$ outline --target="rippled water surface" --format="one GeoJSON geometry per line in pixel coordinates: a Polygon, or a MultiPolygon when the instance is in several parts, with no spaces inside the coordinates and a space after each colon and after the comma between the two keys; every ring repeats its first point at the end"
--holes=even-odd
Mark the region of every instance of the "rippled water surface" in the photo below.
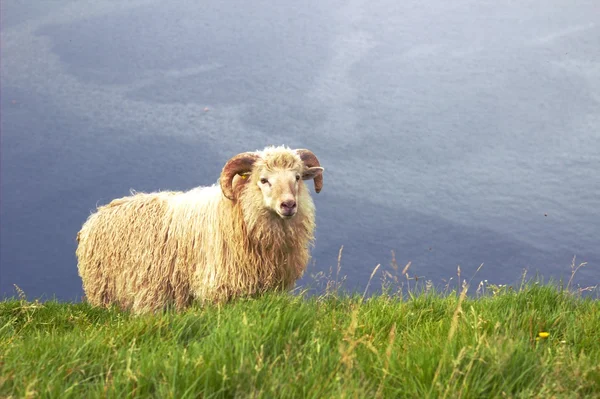
{"type": "Polygon", "coordinates": [[[391,271],[392,250],[400,267],[412,261],[410,272],[439,284],[456,275],[457,265],[469,279],[482,262],[484,266],[474,278],[502,284],[518,281],[524,268],[553,279],[568,276],[572,260],[589,263],[579,271],[577,284],[600,284],[600,3],[596,1],[398,1],[211,2],[150,0],[123,2],[66,1],[30,3],[2,1],[1,64],[1,295],[13,295],[15,283],[29,295],[77,300],[82,294],[74,253],[76,232],[95,206],[134,190],[186,189],[215,182],[225,161],[236,153],[275,144],[312,148],[326,169],[324,190],[315,197],[318,229],[313,261],[301,283],[313,281],[311,275],[334,267],[343,244],[342,269],[349,288],[363,290],[374,267],[381,263],[374,286],[384,271],[391,271]]]}

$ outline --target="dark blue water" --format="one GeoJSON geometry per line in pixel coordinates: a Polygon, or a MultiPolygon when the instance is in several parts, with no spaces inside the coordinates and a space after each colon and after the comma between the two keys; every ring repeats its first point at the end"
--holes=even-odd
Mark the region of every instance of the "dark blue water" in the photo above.
{"type": "Polygon", "coordinates": [[[412,261],[410,273],[438,285],[455,276],[458,264],[467,279],[484,263],[474,279],[503,284],[518,282],[524,269],[547,278],[569,277],[572,258],[588,264],[578,272],[576,283],[586,286],[600,283],[600,26],[598,1],[530,1],[507,3],[461,0],[453,2],[340,1],[270,2],[162,2],[150,0],[107,4],[89,1],[66,1],[47,3],[2,2],[1,61],[1,245],[0,296],[13,296],[15,283],[30,297],[77,299],[83,294],[74,256],[76,233],[95,206],[136,191],[181,190],[214,183],[225,161],[236,153],[275,144],[313,149],[326,169],[324,190],[315,197],[318,228],[313,260],[300,284],[310,284],[313,275],[336,267],[339,248],[343,245],[342,272],[350,289],[363,290],[375,265],[382,264],[372,284],[378,286],[382,272],[391,270],[392,250],[400,267],[412,261]]]}

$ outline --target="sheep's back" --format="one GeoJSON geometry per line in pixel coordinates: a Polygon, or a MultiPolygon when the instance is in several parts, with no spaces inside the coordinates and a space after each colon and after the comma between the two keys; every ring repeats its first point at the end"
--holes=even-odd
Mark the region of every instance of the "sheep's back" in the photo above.
{"type": "Polygon", "coordinates": [[[160,192],[148,194],[142,193],[114,200],[110,203],[101,207],[89,217],[78,235],[79,244],[77,249],[78,265],[87,299],[93,304],[104,305],[115,303],[127,308],[158,307],[174,299],[172,260],[165,256],[168,252],[169,200],[183,194],[172,192],[160,192]]]}

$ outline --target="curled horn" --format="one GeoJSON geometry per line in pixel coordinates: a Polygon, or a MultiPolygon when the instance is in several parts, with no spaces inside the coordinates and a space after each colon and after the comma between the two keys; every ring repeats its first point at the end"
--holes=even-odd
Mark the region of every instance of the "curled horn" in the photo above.
{"type": "MultiPolygon", "coordinates": [[[[319,167],[321,166],[318,159],[313,152],[307,149],[297,149],[296,151],[304,163],[306,167],[310,168],[311,167],[319,167]]],[[[320,192],[323,186],[323,178],[322,173],[314,178],[314,184],[316,193],[320,192]]]]}
{"type": "Polygon", "coordinates": [[[223,168],[219,179],[222,192],[228,199],[233,200],[235,199],[232,186],[232,182],[235,175],[243,173],[250,172],[255,162],[259,157],[256,153],[248,152],[241,153],[233,157],[227,162],[223,168]]]}

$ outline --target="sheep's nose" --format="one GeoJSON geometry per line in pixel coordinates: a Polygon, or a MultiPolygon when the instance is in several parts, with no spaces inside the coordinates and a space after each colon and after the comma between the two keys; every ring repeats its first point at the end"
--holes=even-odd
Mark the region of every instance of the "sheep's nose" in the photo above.
{"type": "Polygon", "coordinates": [[[296,201],[292,199],[284,201],[281,204],[281,208],[284,210],[293,210],[296,206],[296,201]]]}

